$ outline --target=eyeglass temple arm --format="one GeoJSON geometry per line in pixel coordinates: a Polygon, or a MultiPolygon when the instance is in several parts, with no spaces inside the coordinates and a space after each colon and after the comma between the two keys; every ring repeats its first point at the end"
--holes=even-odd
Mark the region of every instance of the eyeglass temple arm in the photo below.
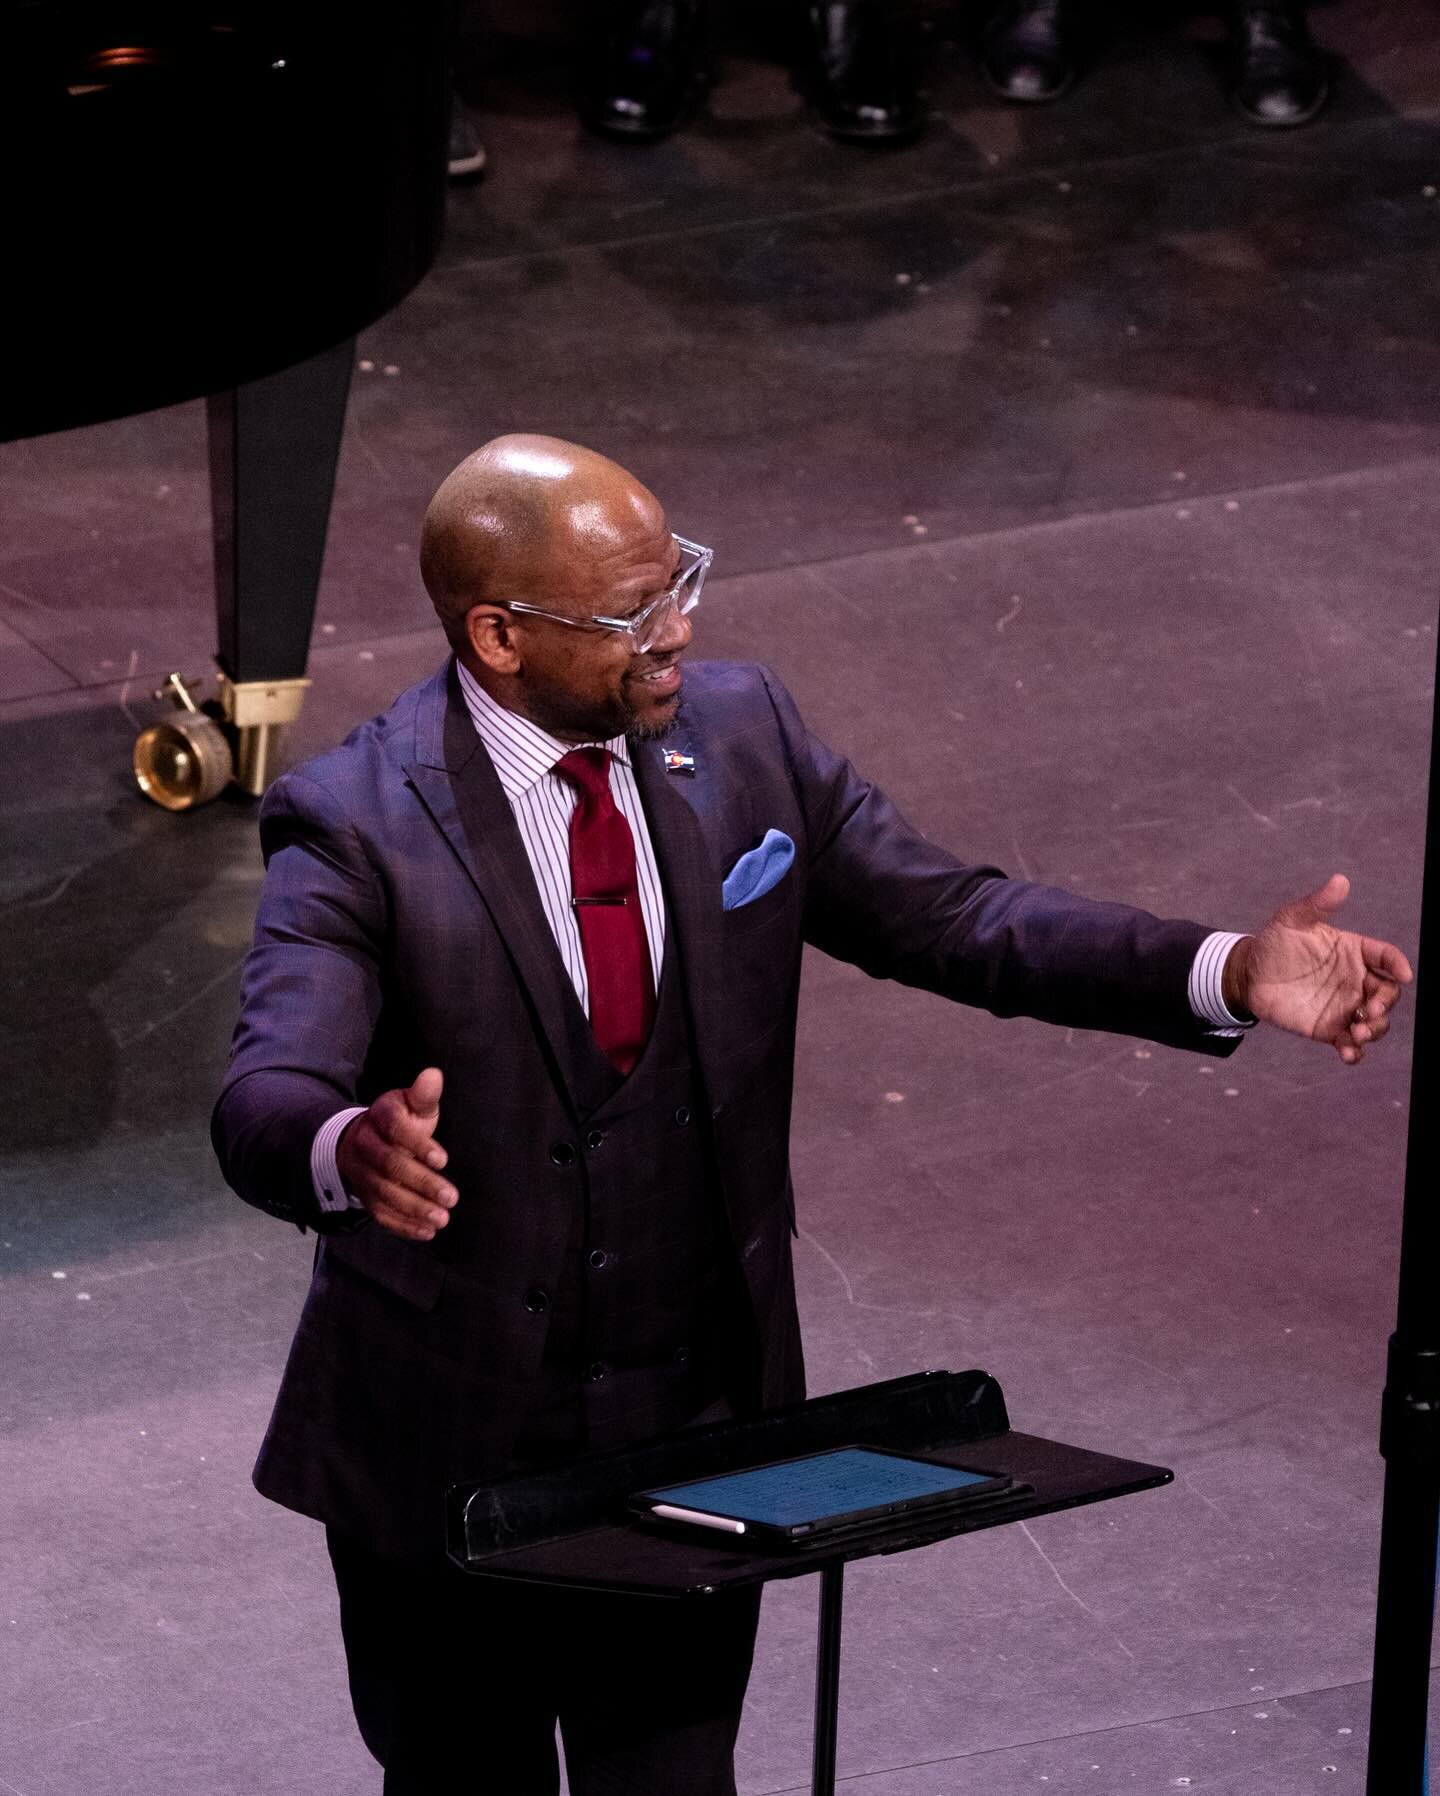
{"type": "Polygon", "coordinates": [[[541,616],[569,627],[585,628],[596,620],[590,619],[575,619],[520,601],[498,601],[492,601],[506,609],[524,614],[541,616]]]}

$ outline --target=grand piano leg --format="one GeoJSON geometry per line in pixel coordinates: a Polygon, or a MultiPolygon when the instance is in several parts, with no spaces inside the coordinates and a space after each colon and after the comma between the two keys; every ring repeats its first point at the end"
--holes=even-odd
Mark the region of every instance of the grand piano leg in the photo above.
{"type": "Polygon", "coordinates": [[[354,356],[352,338],[310,360],[208,398],[207,405],[221,704],[235,735],[235,781],[241,788],[258,797],[271,777],[280,731],[299,713],[335,475],[354,356]]]}

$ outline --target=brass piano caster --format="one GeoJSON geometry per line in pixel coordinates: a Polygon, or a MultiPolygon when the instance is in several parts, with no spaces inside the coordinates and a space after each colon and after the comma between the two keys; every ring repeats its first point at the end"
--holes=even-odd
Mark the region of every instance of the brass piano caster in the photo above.
{"type": "Polygon", "coordinates": [[[221,671],[216,697],[197,706],[190,687],[176,672],[154,694],[156,700],[172,699],[178,714],[143,730],[135,743],[132,766],[141,791],[154,802],[171,811],[188,810],[210,802],[233,783],[250,796],[259,797],[270,780],[283,728],[298,717],[308,679],[234,683],[221,671]]]}
{"type": "Polygon", "coordinates": [[[224,714],[212,700],[205,709],[197,706],[184,679],[174,672],[153,695],[157,700],[173,699],[179,713],[173,718],[144,728],[134,744],[133,769],[142,794],[169,811],[191,809],[213,800],[229,784],[233,774],[232,748],[219,718],[224,714]]]}

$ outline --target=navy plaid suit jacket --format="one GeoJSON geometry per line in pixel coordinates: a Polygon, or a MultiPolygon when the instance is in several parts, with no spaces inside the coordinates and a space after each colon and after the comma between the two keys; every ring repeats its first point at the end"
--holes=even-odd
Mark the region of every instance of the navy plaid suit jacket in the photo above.
{"type": "MultiPolygon", "coordinates": [[[[272,785],[260,815],[266,877],[229,1068],[214,1115],[213,1136],[225,1177],[246,1201],[321,1233],[313,1280],[255,1478],[263,1493],[386,1551],[420,1551],[439,1539],[440,1496],[448,1481],[500,1471],[523,1422],[524,1387],[541,1360],[545,1320],[525,1308],[526,1291],[555,1285],[574,1201],[573,1173],[550,1157],[604,1094],[587,1090],[586,1024],[545,921],[514,818],[447,665],[333,750],[272,785]],[[439,1128],[461,1201],[433,1243],[409,1243],[374,1226],[337,1234],[314,1202],[308,1156],[315,1130],[336,1110],[409,1082],[432,1063],[446,1075],[439,1128]]],[[[638,744],[635,764],[681,962],[720,1187],[757,1322],[765,1404],[799,1398],[804,1378],[789,1254],[794,1209],[787,1160],[801,950],[806,941],[865,970],[993,1011],[1139,1035],[1181,1047],[1228,1051],[1189,1011],[1187,973],[1206,929],[1007,878],[995,867],[967,865],[913,831],[884,794],[810,734],[776,678],[758,666],[700,662],[688,667],[680,744],[695,757],[694,775],[667,777],[657,743],[638,744]],[[773,827],[790,835],[798,851],[788,874],[753,904],[722,910],[724,874],[773,827]]]]}

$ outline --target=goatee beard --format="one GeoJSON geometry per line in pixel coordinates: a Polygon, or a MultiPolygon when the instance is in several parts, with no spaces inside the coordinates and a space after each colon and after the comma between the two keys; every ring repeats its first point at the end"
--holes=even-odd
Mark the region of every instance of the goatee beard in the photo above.
{"type": "Polygon", "coordinates": [[[642,724],[634,720],[625,732],[628,741],[640,742],[660,740],[674,732],[678,726],[684,713],[684,701],[681,697],[670,717],[664,721],[651,724],[642,724]]]}

